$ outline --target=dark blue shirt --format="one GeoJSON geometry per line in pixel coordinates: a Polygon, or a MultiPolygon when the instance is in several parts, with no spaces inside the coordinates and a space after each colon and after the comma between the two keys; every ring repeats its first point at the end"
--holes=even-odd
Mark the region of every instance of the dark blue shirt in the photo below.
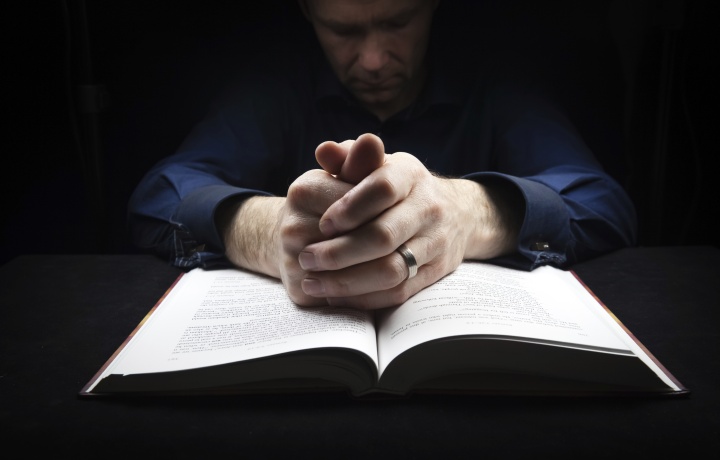
{"type": "Polygon", "coordinates": [[[354,139],[364,133],[376,133],[382,140],[388,153],[400,151],[411,153],[423,162],[429,170],[451,177],[460,177],[514,189],[523,198],[526,205],[516,254],[494,262],[529,270],[547,263],[561,267],[636,243],[636,217],[633,205],[623,189],[601,166],[564,114],[549,101],[523,88],[505,84],[479,68],[476,72],[457,68],[432,52],[428,80],[422,93],[412,105],[383,122],[357,104],[341,84],[319,52],[284,59],[239,78],[235,86],[218,99],[206,118],[196,126],[176,153],[159,162],[144,177],[132,195],[129,205],[129,224],[135,244],[142,248],[152,248],[176,266],[190,268],[224,261],[223,241],[214,224],[214,213],[220,203],[231,197],[258,195],[284,195],[289,184],[308,169],[318,168],[313,154],[321,141],[354,139]]]}

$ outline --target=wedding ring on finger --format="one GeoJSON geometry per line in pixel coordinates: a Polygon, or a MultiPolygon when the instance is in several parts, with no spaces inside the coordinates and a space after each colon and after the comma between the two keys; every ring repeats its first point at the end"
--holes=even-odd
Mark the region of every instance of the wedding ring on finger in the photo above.
{"type": "Polygon", "coordinates": [[[406,279],[407,281],[417,275],[418,269],[418,265],[415,257],[411,250],[404,244],[401,244],[397,250],[404,260],[408,268],[408,275],[406,279]]]}

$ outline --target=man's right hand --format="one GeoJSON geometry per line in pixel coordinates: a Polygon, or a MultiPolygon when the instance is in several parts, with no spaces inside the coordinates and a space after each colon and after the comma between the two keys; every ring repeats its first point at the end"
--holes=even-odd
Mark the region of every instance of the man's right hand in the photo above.
{"type": "Polygon", "coordinates": [[[237,266],[281,279],[291,299],[300,305],[313,306],[327,304],[325,299],[305,295],[300,284],[308,273],[299,266],[298,257],[301,250],[311,244],[328,239],[320,230],[319,221],[327,209],[365,177],[384,163],[385,157],[383,150],[376,147],[377,138],[370,136],[360,136],[357,140],[336,144],[332,142],[323,143],[318,147],[317,158],[324,170],[317,169],[306,172],[290,185],[286,198],[257,196],[246,199],[240,204],[224,211],[228,217],[221,220],[227,258],[237,266]]]}

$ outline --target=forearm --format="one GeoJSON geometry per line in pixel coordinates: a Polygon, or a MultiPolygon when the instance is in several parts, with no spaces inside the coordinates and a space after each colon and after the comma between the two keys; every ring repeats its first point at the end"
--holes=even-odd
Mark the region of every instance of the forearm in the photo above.
{"type": "Polygon", "coordinates": [[[228,260],[235,265],[252,271],[261,273],[280,279],[279,256],[278,225],[285,198],[261,196],[256,196],[239,200],[229,200],[220,205],[216,212],[216,225],[225,245],[225,254],[228,260]]]}
{"type": "Polygon", "coordinates": [[[467,217],[461,219],[466,222],[467,236],[467,243],[465,248],[464,259],[486,260],[516,252],[518,235],[524,212],[524,203],[518,191],[512,187],[501,183],[480,183],[464,179],[449,179],[459,211],[467,217]]]}

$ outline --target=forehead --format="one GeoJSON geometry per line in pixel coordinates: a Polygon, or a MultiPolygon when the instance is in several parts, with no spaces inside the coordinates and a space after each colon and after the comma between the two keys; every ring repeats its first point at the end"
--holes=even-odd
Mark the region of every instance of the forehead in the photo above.
{"type": "Polygon", "coordinates": [[[308,7],[314,20],[329,24],[362,24],[380,22],[407,15],[411,15],[423,7],[427,0],[308,0],[308,7]]]}

